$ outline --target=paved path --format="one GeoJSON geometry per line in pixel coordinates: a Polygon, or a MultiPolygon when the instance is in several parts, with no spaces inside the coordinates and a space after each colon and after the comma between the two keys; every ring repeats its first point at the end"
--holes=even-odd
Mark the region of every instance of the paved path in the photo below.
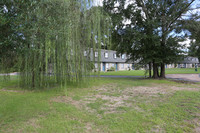
{"type": "Polygon", "coordinates": [[[14,73],[2,74],[0,74],[0,76],[13,75],[19,75],[19,73],[18,72],[14,72],[14,73]]]}
{"type": "Polygon", "coordinates": [[[146,78],[143,76],[127,76],[113,75],[100,75],[100,77],[113,78],[146,78]]]}
{"type": "MultiPolygon", "coordinates": [[[[168,74],[167,73],[166,78],[176,80],[188,81],[193,82],[200,82],[200,79],[199,74],[168,74]]],[[[115,78],[146,78],[143,76],[124,76],[110,75],[101,75],[100,77],[115,78]]]]}
{"type": "Polygon", "coordinates": [[[199,74],[170,74],[166,75],[166,78],[170,79],[179,80],[187,81],[196,82],[200,82],[200,78],[199,74]]]}
{"type": "MultiPolygon", "coordinates": [[[[168,74],[167,73],[166,78],[176,80],[190,81],[193,82],[200,82],[200,74],[168,74]]],[[[143,76],[128,76],[112,75],[100,75],[100,77],[109,78],[133,78],[137,79],[146,78],[143,76]]],[[[11,73],[8,75],[18,75],[20,74],[16,72],[15,73],[11,73]]],[[[0,76],[6,75],[8,74],[0,74],[0,76]]],[[[91,77],[95,77],[97,76],[93,76],[91,77]]]]}
{"type": "MultiPolygon", "coordinates": [[[[100,75],[100,77],[111,78],[144,78],[144,76],[126,76],[112,75],[100,75]]],[[[21,73],[16,72],[15,73],[1,74],[0,75],[0,76],[13,75],[18,75],[21,73]]],[[[91,77],[97,77],[99,76],[91,75],[91,77]]]]}

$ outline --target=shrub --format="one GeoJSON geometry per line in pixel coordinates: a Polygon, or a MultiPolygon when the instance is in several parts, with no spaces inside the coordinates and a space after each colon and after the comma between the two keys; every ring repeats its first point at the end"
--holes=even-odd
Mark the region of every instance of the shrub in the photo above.
{"type": "Polygon", "coordinates": [[[115,69],[116,68],[112,67],[111,68],[106,71],[115,71],[115,69]]]}
{"type": "Polygon", "coordinates": [[[139,64],[135,64],[134,66],[135,70],[139,70],[144,67],[142,66],[144,65],[139,64]]]}

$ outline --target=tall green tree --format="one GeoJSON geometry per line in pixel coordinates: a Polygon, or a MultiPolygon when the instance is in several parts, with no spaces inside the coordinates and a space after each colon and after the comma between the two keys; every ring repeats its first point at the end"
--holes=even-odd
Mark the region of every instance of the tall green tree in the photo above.
{"type": "Polygon", "coordinates": [[[191,4],[196,1],[194,0],[186,0],[188,1],[182,0],[177,1],[171,0],[166,0],[168,1],[163,1],[159,2],[160,17],[161,25],[160,23],[161,31],[161,49],[162,53],[161,55],[162,59],[161,66],[161,73],[160,77],[165,77],[165,64],[167,63],[168,59],[167,57],[166,59],[167,52],[165,49],[167,46],[167,40],[170,33],[174,30],[180,26],[178,22],[181,18],[183,14],[187,13],[187,11],[189,11],[191,7],[191,4]]]}
{"type": "MultiPolygon", "coordinates": [[[[183,39],[172,34],[177,27],[180,27],[177,22],[181,19],[182,15],[190,9],[190,5],[194,2],[194,0],[188,1],[182,0],[178,1],[170,0],[162,1],[164,0],[147,0],[149,1],[143,0],[130,1],[118,0],[104,0],[104,9],[111,15],[113,22],[113,40],[116,45],[114,47],[121,53],[125,52],[131,55],[131,59],[135,61],[135,60],[139,60],[149,65],[153,64],[153,77],[156,78],[160,77],[165,79],[165,64],[174,62],[179,57],[180,49],[181,45],[178,44],[178,39],[183,39]],[[161,68],[161,72],[157,71],[159,66],[161,68]],[[119,32],[120,30],[125,32],[123,34],[119,32]],[[127,21],[128,23],[124,22],[127,21]],[[120,38],[120,40],[117,39],[120,38]]],[[[151,76],[151,71],[149,71],[149,75],[151,76]]]]}
{"type": "MultiPolygon", "coordinates": [[[[101,30],[101,23],[104,19],[101,10],[91,5],[93,0],[34,0],[20,1],[10,0],[11,9],[15,8],[15,14],[17,17],[15,23],[20,27],[16,30],[21,37],[22,41],[17,49],[17,62],[19,66],[20,76],[20,84],[24,87],[38,88],[43,87],[47,87],[52,84],[66,85],[70,82],[79,83],[89,78],[89,75],[91,71],[90,53],[100,49],[101,41],[97,41],[102,39],[101,30]],[[84,56],[84,51],[86,51],[88,55],[84,56]]],[[[3,3],[3,7],[9,9],[7,4],[3,3]]],[[[2,45],[6,45],[3,41],[2,45]]],[[[3,16],[5,13],[3,11],[3,16]]]]}

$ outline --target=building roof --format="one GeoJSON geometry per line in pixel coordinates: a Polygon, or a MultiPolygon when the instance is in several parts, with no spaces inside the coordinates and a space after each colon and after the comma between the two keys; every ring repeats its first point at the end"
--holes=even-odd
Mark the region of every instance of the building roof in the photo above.
{"type": "Polygon", "coordinates": [[[198,64],[199,62],[198,58],[194,57],[193,57],[187,56],[189,57],[186,57],[181,61],[178,63],[187,64],[198,64]]]}
{"type": "Polygon", "coordinates": [[[101,53],[101,57],[100,61],[103,62],[111,62],[115,63],[113,62],[125,63],[127,59],[127,55],[125,54],[118,56],[117,57],[117,52],[112,50],[103,50],[102,48],[101,53]],[[106,59],[105,55],[107,52],[108,56],[106,59]]]}
{"type": "MultiPolygon", "coordinates": [[[[126,54],[122,54],[124,55],[117,56],[117,52],[112,50],[106,50],[102,49],[100,50],[101,52],[100,57],[101,55],[100,60],[100,62],[104,62],[115,63],[126,63],[126,62],[128,58],[126,54]],[[105,54],[109,55],[106,57],[105,54]]],[[[89,56],[91,56],[91,60],[93,60],[93,54],[91,51],[91,55],[89,56]]],[[[98,57],[95,57],[95,61],[97,61],[98,57]]]]}
{"type": "MultiPolygon", "coordinates": [[[[118,56],[117,57],[117,52],[112,50],[108,50],[102,49],[101,50],[100,49],[101,53],[102,54],[96,53],[101,56],[100,58],[100,62],[103,62],[108,63],[106,62],[113,63],[127,63],[128,58],[129,57],[125,54],[118,56]],[[106,58],[105,54],[109,55],[106,58]],[[115,57],[116,54],[116,59],[115,57]]],[[[187,56],[189,57],[185,57],[182,61],[180,61],[177,63],[184,64],[198,64],[199,62],[198,58],[194,57],[187,56]]],[[[90,56],[91,58],[91,60],[93,60],[93,56],[94,58],[92,51],[90,56]]],[[[98,59],[98,57],[95,57],[95,61],[99,60],[98,59]]],[[[133,61],[128,61],[128,63],[133,63],[133,61]]]]}

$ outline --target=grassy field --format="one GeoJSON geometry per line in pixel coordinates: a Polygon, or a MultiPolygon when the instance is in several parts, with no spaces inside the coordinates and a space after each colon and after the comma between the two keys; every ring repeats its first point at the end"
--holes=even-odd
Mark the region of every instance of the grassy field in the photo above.
{"type": "MultiPolygon", "coordinates": [[[[144,76],[145,72],[144,70],[133,70],[129,71],[124,71],[108,72],[101,72],[101,75],[113,75],[128,76],[144,76]]],[[[166,74],[196,74],[200,73],[200,69],[199,67],[197,73],[194,68],[172,68],[170,69],[166,69],[166,74]]]]}
{"type": "Polygon", "coordinates": [[[123,79],[118,79],[100,78],[92,82],[92,85],[83,85],[75,87],[71,85],[65,88],[54,88],[34,91],[21,89],[15,86],[17,85],[15,78],[10,81],[4,82],[0,82],[0,132],[12,133],[31,132],[45,133],[64,132],[121,132],[129,133],[136,132],[189,132],[200,132],[200,84],[179,83],[167,80],[147,80],[123,79]]]}

